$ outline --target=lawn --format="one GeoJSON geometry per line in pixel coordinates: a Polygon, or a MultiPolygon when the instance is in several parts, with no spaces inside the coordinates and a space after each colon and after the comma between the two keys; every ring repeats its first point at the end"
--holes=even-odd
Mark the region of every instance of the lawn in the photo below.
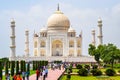
{"type": "MultiPolygon", "coordinates": [[[[80,76],[75,75],[71,76],[71,79],[69,80],[98,80],[96,77],[92,76],[86,76],[84,77],[80,76]]],[[[112,76],[114,77],[109,77],[109,79],[116,80],[120,80],[120,76],[112,76]]],[[[61,76],[63,77],[59,80],[67,80],[66,77],[67,76],[61,76]]],[[[103,78],[103,80],[104,80],[104,79],[103,78]]]]}
{"type": "MultiPolygon", "coordinates": [[[[82,76],[76,75],[72,75],[70,80],[105,80],[107,79],[100,79],[101,77],[91,76],[82,76]],[[98,78],[99,78],[99,79],[98,79],[98,78]]],[[[120,80],[120,76],[113,76],[111,77],[102,77],[103,78],[108,78],[108,80],[120,80]]],[[[66,75],[63,75],[60,80],[67,80],[66,77],[66,75]]],[[[78,71],[78,69],[72,69],[72,73],[77,73],[78,71]]],[[[99,69],[104,73],[107,68],[105,69],[99,69]]],[[[118,73],[119,68],[118,70],[118,68],[114,70],[117,72],[118,73]]]]}
{"type": "Polygon", "coordinates": [[[72,69],[73,72],[71,73],[76,73],[80,70],[76,69],[72,69]]]}
{"type": "MultiPolygon", "coordinates": [[[[73,68],[75,69],[72,69],[73,72],[71,73],[76,73],[80,70],[73,68]]],[[[107,68],[106,69],[102,68],[103,69],[99,69],[104,73],[107,68]]],[[[116,68],[115,70],[117,74],[119,69],[120,71],[120,69],[116,68]]]]}

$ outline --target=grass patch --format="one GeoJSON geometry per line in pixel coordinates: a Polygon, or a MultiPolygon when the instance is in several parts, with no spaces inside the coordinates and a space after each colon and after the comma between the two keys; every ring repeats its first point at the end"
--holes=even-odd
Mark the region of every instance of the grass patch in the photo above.
{"type": "MultiPolygon", "coordinates": [[[[99,80],[94,76],[82,76],[72,75],[70,80],[99,80]]],[[[120,76],[112,76],[114,77],[109,77],[109,79],[116,80],[120,80],[120,76]]],[[[67,80],[67,78],[64,74],[64,76],[62,76],[60,80],[67,80]]]]}
{"type": "Polygon", "coordinates": [[[79,70],[80,69],[72,69],[73,73],[77,73],[79,70]]]}
{"type": "Polygon", "coordinates": [[[35,70],[30,70],[30,75],[31,75],[35,74],[35,70]]]}

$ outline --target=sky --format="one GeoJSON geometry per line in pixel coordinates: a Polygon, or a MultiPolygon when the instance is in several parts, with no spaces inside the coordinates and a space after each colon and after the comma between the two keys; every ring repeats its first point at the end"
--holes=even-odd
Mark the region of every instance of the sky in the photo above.
{"type": "Polygon", "coordinates": [[[11,40],[10,39],[11,28],[10,27],[10,22],[12,18],[14,19],[16,23],[16,28],[15,26],[16,32],[16,55],[18,56],[22,56],[26,53],[24,52],[25,46],[25,31],[27,28],[30,32],[29,38],[30,40],[30,55],[33,56],[33,36],[34,30],[38,33],[41,31],[39,30],[45,26],[46,26],[47,20],[54,12],[57,8],[57,7],[58,2],[60,6],[60,10],[69,18],[71,26],[76,30],[77,35],[79,35],[82,30],[83,35],[82,50],[82,55],[88,55],[88,46],[91,42],[92,39],[91,30],[95,29],[96,31],[96,45],[98,42],[97,43],[98,39],[97,37],[98,33],[97,21],[99,17],[102,19],[103,23],[102,32],[103,30],[103,42],[104,44],[111,43],[115,44],[119,49],[120,47],[120,4],[120,0],[0,0],[0,45],[0,57],[9,57],[10,53],[10,48],[9,48],[11,40]]]}

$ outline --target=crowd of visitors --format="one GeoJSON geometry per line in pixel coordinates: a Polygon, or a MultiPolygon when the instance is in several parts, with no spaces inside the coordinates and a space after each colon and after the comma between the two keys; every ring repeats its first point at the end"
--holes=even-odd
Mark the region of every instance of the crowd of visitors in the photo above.
{"type": "MultiPolygon", "coordinates": [[[[53,63],[50,64],[46,66],[38,66],[38,68],[36,70],[36,80],[39,80],[40,77],[40,80],[45,80],[48,76],[48,68],[52,68],[50,69],[53,70],[57,69],[61,70],[61,68],[64,69],[68,66],[67,65],[62,63],[60,63],[58,64],[53,62],[53,63]]],[[[24,72],[26,71],[22,71],[18,73],[13,75],[12,78],[12,80],[29,80],[29,73],[30,75],[29,71],[24,72]]],[[[10,75],[11,74],[6,74],[5,79],[7,80],[11,80],[10,75]]],[[[1,79],[0,78],[0,80],[1,80],[1,79]]]]}
{"type": "MultiPolygon", "coordinates": [[[[25,80],[29,80],[29,71],[25,71],[27,72],[23,71],[21,72],[20,72],[16,74],[13,75],[12,80],[25,80]],[[25,79],[25,78],[26,78],[27,79],[25,79]]],[[[7,80],[11,80],[10,75],[11,74],[6,74],[5,79],[7,80]]]]}
{"type": "Polygon", "coordinates": [[[36,80],[39,80],[37,79],[41,78],[41,80],[45,80],[46,76],[47,78],[48,72],[48,66],[39,66],[36,71],[36,80]]]}
{"type": "Polygon", "coordinates": [[[66,64],[62,64],[62,63],[57,64],[53,62],[54,63],[49,64],[49,67],[48,65],[46,66],[38,66],[38,68],[36,70],[36,80],[39,80],[40,77],[40,80],[45,80],[48,76],[49,72],[48,74],[48,68],[52,68],[50,69],[53,70],[57,69],[61,70],[61,68],[64,69],[66,68],[66,64]]]}

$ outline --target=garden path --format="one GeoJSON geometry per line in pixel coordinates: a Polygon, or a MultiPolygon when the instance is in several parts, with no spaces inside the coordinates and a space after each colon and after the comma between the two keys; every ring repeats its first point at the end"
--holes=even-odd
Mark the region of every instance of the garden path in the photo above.
{"type": "MultiPolygon", "coordinates": [[[[64,71],[62,68],[61,70],[57,69],[53,70],[49,69],[48,72],[48,77],[44,80],[57,80],[64,71]]],[[[36,80],[36,74],[32,74],[34,75],[31,75],[29,79],[32,80],[36,80]]],[[[42,80],[43,77],[39,77],[39,80],[42,80]]]]}

